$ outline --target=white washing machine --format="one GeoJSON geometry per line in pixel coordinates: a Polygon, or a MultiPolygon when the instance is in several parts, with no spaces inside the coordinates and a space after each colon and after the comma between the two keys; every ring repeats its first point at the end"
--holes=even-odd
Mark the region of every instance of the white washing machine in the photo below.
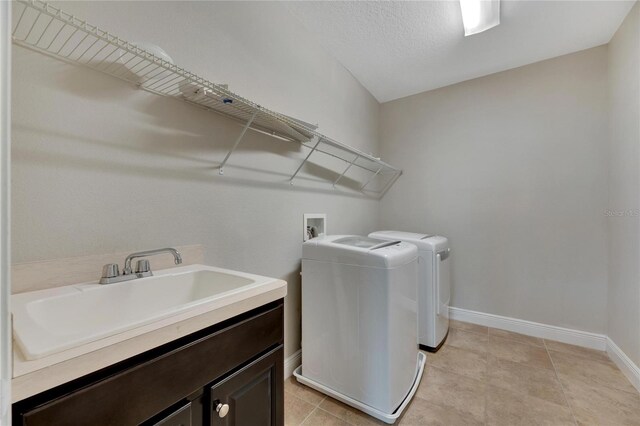
{"type": "Polygon", "coordinates": [[[328,236],[311,239],[303,244],[302,275],[302,365],[294,373],[298,381],[388,423],[395,422],[409,402],[418,387],[424,366],[425,356],[417,350],[417,249],[413,245],[397,241],[385,241],[359,236],[328,236]]]}
{"type": "Polygon", "coordinates": [[[451,293],[450,288],[450,248],[446,237],[398,231],[379,231],[371,233],[369,237],[386,240],[391,240],[408,242],[417,246],[419,255],[419,281],[418,292],[419,298],[418,309],[419,323],[418,327],[420,348],[434,352],[438,350],[446,338],[449,328],[449,309],[451,293]]]}

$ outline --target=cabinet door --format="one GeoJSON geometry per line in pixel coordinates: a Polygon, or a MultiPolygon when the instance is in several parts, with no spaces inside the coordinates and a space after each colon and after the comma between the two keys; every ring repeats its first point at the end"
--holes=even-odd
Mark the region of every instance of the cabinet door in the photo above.
{"type": "Polygon", "coordinates": [[[191,411],[192,409],[190,401],[184,405],[160,419],[154,419],[153,423],[150,423],[154,426],[192,426],[191,415],[191,411]]]}
{"type": "Polygon", "coordinates": [[[280,346],[228,377],[210,387],[210,403],[209,412],[211,426],[282,426],[284,422],[284,396],[283,345],[280,346]]]}
{"type": "Polygon", "coordinates": [[[171,407],[157,414],[151,418],[141,423],[139,426],[203,426],[203,402],[205,397],[202,389],[193,393],[183,400],[175,404],[171,407]]]}

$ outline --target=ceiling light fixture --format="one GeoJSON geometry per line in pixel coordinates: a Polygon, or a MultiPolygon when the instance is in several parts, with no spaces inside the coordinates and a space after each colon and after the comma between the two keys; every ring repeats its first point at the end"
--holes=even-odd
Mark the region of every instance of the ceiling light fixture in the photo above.
{"type": "Polygon", "coordinates": [[[494,27],[500,24],[500,0],[460,0],[461,9],[465,36],[468,36],[482,32],[494,27]]]}

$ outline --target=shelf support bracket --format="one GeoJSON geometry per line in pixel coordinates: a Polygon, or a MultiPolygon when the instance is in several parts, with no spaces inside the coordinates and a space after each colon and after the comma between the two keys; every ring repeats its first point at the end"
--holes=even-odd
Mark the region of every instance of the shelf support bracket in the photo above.
{"type": "Polygon", "coordinates": [[[365,187],[379,174],[382,169],[382,167],[381,167],[374,173],[376,174],[371,175],[369,179],[361,186],[360,191],[364,190],[365,187]]]}
{"type": "Polygon", "coordinates": [[[219,167],[219,174],[222,175],[224,174],[224,167],[230,156],[238,146],[245,134],[253,122],[258,112],[257,109],[243,128],[232,147],[223,160],[219,167]]]}
{"type": "Polygon", "coordinates": [[[290,185],[293,185],[293,181],[294,179],[307,161],[316,149],[322,140],[323,139],[318,136],[313,136],[312,141],[316,139],[316,142],[302,162],[296,170],[289,180],[290,185]]]}
{"type": "Polygon", "coordinates": [[[360,155],[357,155],[348,165],[342,173],[333,183],[333,184],[334,189],[337,184],[342,178],[346,173],[352,166],[360,157],[360,155]]]}

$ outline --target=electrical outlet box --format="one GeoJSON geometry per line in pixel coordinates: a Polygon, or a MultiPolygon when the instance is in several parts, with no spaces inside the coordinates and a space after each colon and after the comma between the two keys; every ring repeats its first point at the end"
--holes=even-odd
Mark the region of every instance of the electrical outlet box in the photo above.
{"type": "Polygon", "coordinates": [[[303,241],[306,241],[312,238],[323,236],[327,234],[327,214],[303,214],[303,241]]]}

